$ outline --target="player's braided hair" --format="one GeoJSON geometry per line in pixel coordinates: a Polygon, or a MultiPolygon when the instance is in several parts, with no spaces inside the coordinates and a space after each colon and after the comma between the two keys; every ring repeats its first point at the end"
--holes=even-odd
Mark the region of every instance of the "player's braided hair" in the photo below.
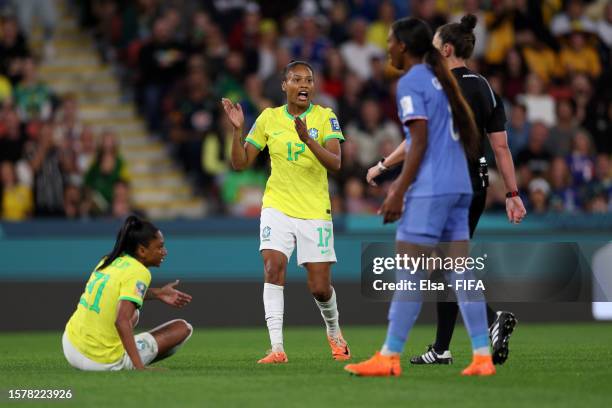
{"type": "Polygon", "coordinates": [[[479,134],[474,120],[473,113],[462,95],[457,82],[447,67],[441,54],[432,44],[433,35],[427,23],[417,18],[404,18],[393,22],[392,31],[397,41],[405,44],[407,52],[415,58],[423,58],[424,62],[430,66],[443,89],[448,99],[450,105],[454,123],[459,133],[460,140],[468,158],[474,160],[478,158],[479,152],[479,134]]]}
{"type": "Polygon", "coordinates": [[[476,40],[475,36],[473,32],[477,22],[477,17],[471,14],[463,16],[460,23],[455,22],[446,24],[442,26],[437,30],[442,44],[451,44],[454,48],[454,53],[456,57],[463,59],[469,59],[473,52],[476,40]]]}
{"type": "Polygon", "coordinates": [[[96,270],[101,270],[109,266],[113,261],[124,253],[135,257],[139,245],[148,246],[150,241],[156,238],[157,232],[160,230],[150,222],[141,219],[134,215],[129,215],[126,219],[118,234],[113,250],[109,254],[105,256],[103,263],[96,270]]]}

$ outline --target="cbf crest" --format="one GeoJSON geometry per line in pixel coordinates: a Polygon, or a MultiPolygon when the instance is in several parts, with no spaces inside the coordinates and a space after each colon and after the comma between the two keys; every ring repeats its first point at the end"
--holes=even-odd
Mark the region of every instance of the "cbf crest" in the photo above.
{"type": "Polygon", "coordinates": [[[316,140],[318,137],[318,129],[314,128],[312,128],[308,130],[309,137],[316,140]]]}

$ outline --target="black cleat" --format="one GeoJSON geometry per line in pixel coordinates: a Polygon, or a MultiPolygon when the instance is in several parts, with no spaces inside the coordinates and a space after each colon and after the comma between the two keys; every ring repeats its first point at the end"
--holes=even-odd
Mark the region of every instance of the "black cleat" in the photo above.
{"type": "Polygon", "coordinates": [[[440,354],[437,353],[434,348],[433,345],[429,345],[427,350],[424,354],[417,356],[413,356],[410,360],[411,364],[419,365],[432,364],[440,364],[447,365],[452,364],[453,361],[452,356],[449,350],[444,351],[444,353],[440,354]]]}
{"type": "Polygon", "coordinates": [[[489,333],[491,340],[493,350],[492,355],[493,363],[499,365],[504,364],[508,357],[509,351],[508,345],[510,336],[512,333],[517,323],[517,319],[513,313],[505,311],[497,311],[497,317],[493,324],[489,329],[489,333]]]}

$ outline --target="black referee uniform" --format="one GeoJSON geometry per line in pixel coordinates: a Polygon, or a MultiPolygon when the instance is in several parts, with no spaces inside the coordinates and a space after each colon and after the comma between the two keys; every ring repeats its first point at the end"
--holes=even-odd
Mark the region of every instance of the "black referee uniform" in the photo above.
{"type": "MultiPolygon", "coordinates": [[[[460,67],[451,70],[459,85],[463,95],[473,112],[476,126],[480,132],[479,137],[479,144],[480,148],[479,157],[484,156],[485,146],[488,133],[505,131],[506,116],[501,98],[494,92],[485,78],[465,67],[460,67]]],[[[483,180],[480,175],[480,162],[469,160],[468,165],[474,193],[469,214],[470,239],[472,237],[485,207],[488,180],[483,180]]]]}

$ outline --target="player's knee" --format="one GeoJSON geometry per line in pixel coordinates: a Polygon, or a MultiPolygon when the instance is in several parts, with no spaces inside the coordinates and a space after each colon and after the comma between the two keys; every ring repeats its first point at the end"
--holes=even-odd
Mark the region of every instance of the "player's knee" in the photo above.
{"type": "Polygon", "coordinates": [[[275,260],[267,260],[264,265],[265,275],[265,282],[275,284],[277,285],[282,284],[282,279],[284,271],[284,267],[283,263],[275,260]]]}
{"type": "Polygon", "coordinates": [[[323,282],[309,281],[308,283],[309,289],[314,298],[319,301],[324,302],[329,300],[332,294],[332,289],[328,282],[323,282]]]}
{"type": "Polygon", "coordinates": [[[182,341],[181,342],[185,341],[190,337],[193,332],[193,328],[191,324],[190,324],[186,321],[182,319],[179,319],[174,323],[181,332],[182,341]]]}

